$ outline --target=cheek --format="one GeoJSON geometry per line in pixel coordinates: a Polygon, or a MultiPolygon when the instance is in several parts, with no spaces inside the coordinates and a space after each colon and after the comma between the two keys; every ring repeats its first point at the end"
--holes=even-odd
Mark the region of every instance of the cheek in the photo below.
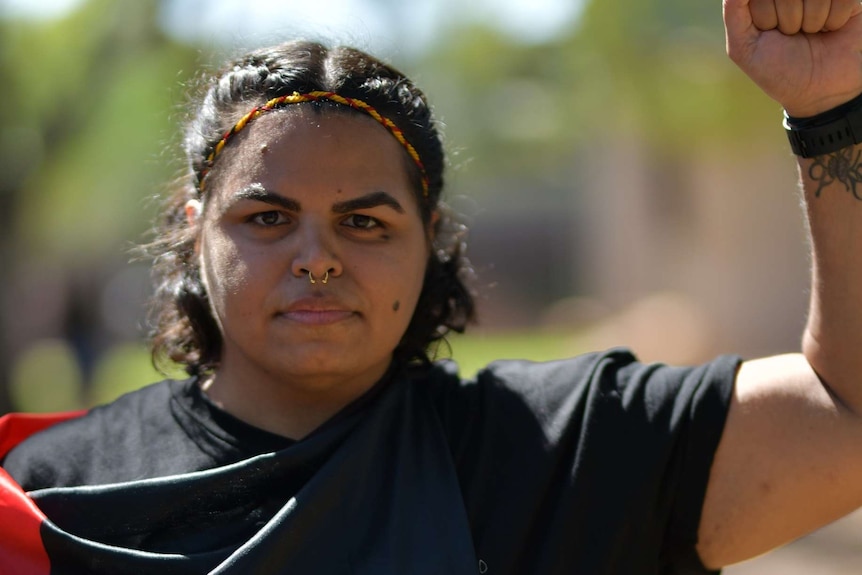
{"type": "Polygon", "coordinates": [[[387,322],[394,320],[398,322],[402,317],[406,323],[412,315],[423,285],[427,256],[419,245],[407,247],[401,245],[398,249],[370,255],[366,249],[344,255],[344,261],[349,263],[349,274],[363,289],[376,311],[378,319],[387,322]]]}
{"type": "Polygon", "coordinates": [[[411,259],[401,268],[404,275],[401,282],[397,282],[397,277],[392,280],[398,284],[400,288],[392,291],[393,297],[391,304],[391,311],[397,316],[405,316],[405,320],[409,320],[413,314],[422,289],[426,268],[427,254],[422,253],[422,255],[411,259]]]}
{"type": "Polygon", "coordinates": [[[248,282],[247,266],[235,244],[227,239],[217,234],[212,234],[202,239],[200,263],[203,280],[213,306],[218,312],[223,312],[227,300],[230,295],[239,293],[247,287],[248,282]]]}

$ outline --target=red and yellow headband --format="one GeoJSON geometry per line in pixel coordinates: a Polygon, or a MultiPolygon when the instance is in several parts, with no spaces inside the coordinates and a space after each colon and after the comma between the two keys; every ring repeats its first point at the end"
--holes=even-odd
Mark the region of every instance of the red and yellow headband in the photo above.
{"type": "Polygon", "coordinates": [[[248,125],[252,121],[264,113],[276,109],[292,104],[322,100],[326,100],[341,104],[366,113],[387,129],[405,149],[419,170],[421,177],[423,196],[427,198],[429,190],[429,181],[425,168],[417,151],[407,140],[399,127],[389,119],[383,116],[372,106],[361,100],[345,97],[333,92],[321,91],[313,91],[308,93],[302,94],[295,92],[291,94],[271,99],[264,104],[253,109],[245,115],[229,130],[225,134],[214,147],[206,159],[206,167],[201,171],[199,188],[202,193],[204,189],[205,179],[215,160],[222,151],[229,140],[248,125]]]}

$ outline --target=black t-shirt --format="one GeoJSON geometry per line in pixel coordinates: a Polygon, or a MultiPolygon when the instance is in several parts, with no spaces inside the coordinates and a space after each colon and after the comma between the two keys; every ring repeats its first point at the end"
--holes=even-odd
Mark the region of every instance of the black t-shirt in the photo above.
{"type": "MultiPolygon", "coordinates": [[[[125,396],[78,419],[59,424],[25,441],[8,455],[2,465],[48,512],[54,510],[61,526],[76,524],[56,501],[55,487],[114,484],[220,468],[231,470],[276,454],[303,462],[291,472],[296,485],[276,488],[279,502],[263,515],[255,510],[256,528],[282,519],[284,500],[300,506],[306,493],[320,493],[309,522],[294,524],[286,537],[333,538],[326,547],[334,557],[347,538],[368,526],[368,537],[397,538],[412,529],[422,533],[423,542],[409,541],[403,547],[459,546],[466,537],[469,548],[459,555],[477,559],[477,570],[489,575],[534,573],[647,574],[705,574],[694,549],[709,471],[722,431],[739,359],[725,356],[701,367],[687,368],[640,364],[626,351],[614,350],[550,363],[494,362],[472,380],[460,380],[455,365],[447,361],[421,371],[395,373],[304,440],[296,443],[245,424],[211,405],[193,380],[161,382],[125,396]],[[448,545],[458,525],[442,530],[430,524],[463,513],[466,535],[448,545]],[[445,466],[452,466],[453,488],[439,504],[428,504],[446,490],[445,466]],[[385,421],[364,443],[344,438],[364,436],[367,421],[385,421]],[[371,502],[337,504],[332,500],[362,501],[361,485],[374,485],[371,502]],[[391,516],[411,507],[428,516],[423,520],[391,516]],[[388,507],[378,500],[392,498],[391,513],[379,518],[374,510],[388,507]],[[334,483],[331,491],[308,488],[320,483],[319,475],[334,483]],[[342,537],[326,523],[351,524],[342,537]],[[373,480],[354,477],[361,473],[377,474],[373,480]],[[327,444],[324,450],[313,451],[314,443],[327,444]]],[[[355,558],[366,551],[344,551],[346,568],[323,566],[322,559],[291,564],[323,572],[404,572],[405,560],[408,572],[421,572],[419,555],[396,559],[397,548],[374,554],[377,568],[355,558]]],[[[219,549],[242,545],[250,531],[220,531],[219,549]]],[[[135,539],[144,548],[155,551],[180,543],[135,539]]],[[[366,550],[383,543],[364,540],[359,548],[366,550]]],[[[278,551],[285,565],[293,560],[287,551],[278,551]]],[[[225,561],[227,551],[206,566],[225,561]]],[[[263,572],[282,572],[276,566],[263,572]]]]}
{"type": "Polygon", "coordinates": [[[2,465],[24,489],[30,491],[50,487],[97,485],[172,475],[208,469],[236,462],[249,457],[290,447],[293,441],[247,424],[216,407],[201,390],[195,378],[181,381],[166,380],[125,395],[108,405],[94,408],[83,418],[62,423],[30,438],[6,457],[2,465]]]}

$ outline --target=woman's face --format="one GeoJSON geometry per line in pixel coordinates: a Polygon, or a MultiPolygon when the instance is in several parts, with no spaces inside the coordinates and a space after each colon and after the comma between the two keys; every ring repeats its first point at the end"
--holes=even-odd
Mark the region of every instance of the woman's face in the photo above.
{"type": "Polygon", "coordinates": [[[326,386],[347,385],[365,389],[384,375],[394,350],[409,324],[421,290],[429,251],[429,240],[408,175],[404,149],[391,134],[374,120],[357,113],[326,110],[321,113],[301,104],[280,111],[263,115],[239,134],[219,159],[218,173],[200,217],[199,253],[202,276],[223,337],[222,360],[216,376],[241,382],[250,377],[261,377],[321,392],[326,386]]]}

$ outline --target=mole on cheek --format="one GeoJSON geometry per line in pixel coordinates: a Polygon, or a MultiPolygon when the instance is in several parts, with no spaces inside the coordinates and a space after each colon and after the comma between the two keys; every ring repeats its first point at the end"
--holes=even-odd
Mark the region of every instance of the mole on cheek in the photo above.
{"type": "Polygon", "coordinates": [[[400,309],[400,302],[401,301],[397,300],[393,303],[392,309],[396,312],[400,309]]]}

